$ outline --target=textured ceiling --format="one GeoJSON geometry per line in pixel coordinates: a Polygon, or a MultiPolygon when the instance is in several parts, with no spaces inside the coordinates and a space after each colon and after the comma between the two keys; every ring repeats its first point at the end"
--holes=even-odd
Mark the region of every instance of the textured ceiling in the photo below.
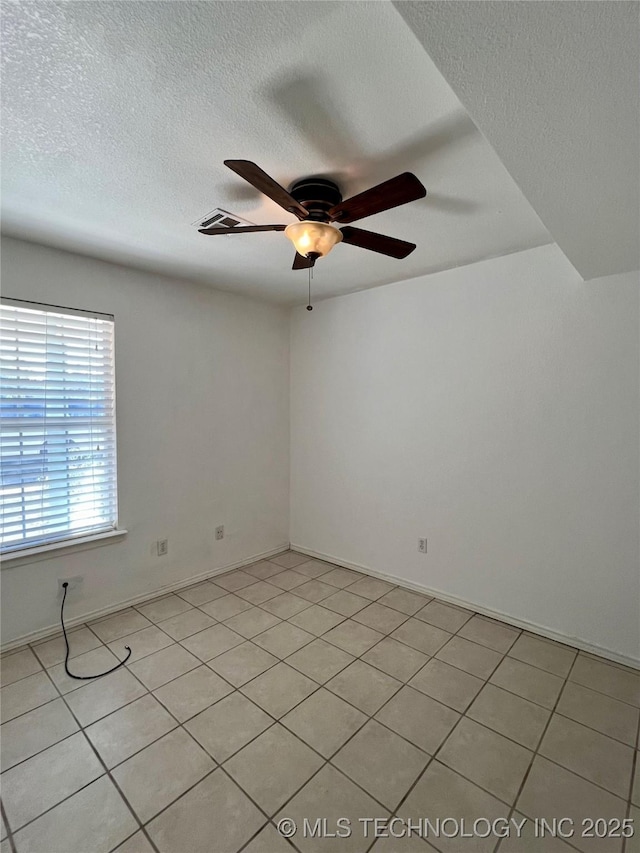
{"type": "Polygon", "coordinates": [[[388,2],[39,2],[3,3],[3,228],[9,233],[116,261],[204,281],[216,287],[285,303],[300,302],[306,295],[307,271],[292,272],[293,246],[280,233],[204,237],[190,224],[218,205],[258,224],[292,222],[292,217],[248,187],[221,163],[226,158],[252,159],[284,185],[309,174],[337,177],[346,197],[405,170],[414,171],[429,190],[428,198],[360,221],[360,226],[418,243],[418,250],[401,262],[343,244],[315,267],[314,287],[317,298],[385,284],[550,242],[549,233],[396,9],[388,2]]]}
{"type": "Polygon", "coordinates": [[[398,2],[394,3],[462,101],[569,260],[585,279],[638,269],[640,265],[640,45],[639,32],[640,4],[636,2],[493,2],[398,2]]]}

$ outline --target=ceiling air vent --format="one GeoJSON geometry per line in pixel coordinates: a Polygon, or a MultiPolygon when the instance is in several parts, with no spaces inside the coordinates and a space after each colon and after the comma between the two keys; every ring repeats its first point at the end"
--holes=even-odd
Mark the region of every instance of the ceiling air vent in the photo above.
{"type": "Polygon", "coordinates": [[[237,226],[250,226],[256,224],[220,208],[216,208],[208,213],[204,216],[191,223],[193,227],[200,228],[207,228],[213,226],[226,227],[230,230],[237,226]]]}

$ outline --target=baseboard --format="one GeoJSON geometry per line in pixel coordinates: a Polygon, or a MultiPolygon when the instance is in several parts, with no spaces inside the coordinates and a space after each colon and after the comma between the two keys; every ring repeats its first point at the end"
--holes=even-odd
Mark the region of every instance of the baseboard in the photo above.
{"type": "Polygon", "coordinates": [[[441,600],[501,621],[532,633],[573,647],[615,663],[640,670],[640,660],[594,644],[582,638],[571,636],[532,622],[516,618],[508,614],[482,606],[472,601],[417,583],[358,564],[352,563],[335,556],[317,552],[295,543],[289,543],[291,549],[311,557],[328,562],[388,581],[401,584],[402,586],[420,593],[436,597],[441,600]]]}
{"type": "MultiPolygon", "coordinates": [[[[278,547],[225,566],[189,577],[161,587],[153,591],[148,591],[132,597],[73,618],[65,621],[66,628],[71,628],[107,616],[138,603],[150,601],[168,594],[176,590],[195,584],[224,573],[253,563],[279,553],[289,548],[289,543],[285,542],[278,547]]],[[[0,654],[30,643],[48,639],[60,633],[61,629],[60,625],[56,624],[20,636],[0,646],[0,654]]]]}

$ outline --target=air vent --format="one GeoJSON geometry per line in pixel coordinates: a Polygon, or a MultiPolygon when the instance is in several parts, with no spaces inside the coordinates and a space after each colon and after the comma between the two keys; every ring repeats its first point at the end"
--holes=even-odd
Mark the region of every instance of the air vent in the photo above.
{"type": "Polygon", "coordinates": [[[200,228],[205,228],[214,226],[225,227],[231,229],[238,226],[246,226],[255,225],[255,223],[251,222],[225,210],[217,208],[191,223],[193,227],[200,228]]]}

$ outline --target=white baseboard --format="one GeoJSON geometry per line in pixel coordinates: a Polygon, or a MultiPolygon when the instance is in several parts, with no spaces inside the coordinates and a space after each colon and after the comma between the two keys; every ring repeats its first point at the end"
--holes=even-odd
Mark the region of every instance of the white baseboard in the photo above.
{"type": "Polygon", "coordinates": [[[529,621],[516,618],[508,614],[479,605],[474,602],[408,580],[398,576],[389,574],[364,566],[346,561],[334,556],[314,551],[291,542],[289,548],[302,554],[389,581],[423,594],[435,597],[443,601],[454,604],[544,637],[573,647],[591,654],[634,669],[640,669],[640,660],[594,644],[584,639],[568,635],[529,621]]]}
{"type": "MultiPolygon", "coordinates": [[[[66,620],[65,624],[68,629],[98,619],[139,603],[153,600],[174,591],[203,581],[236,568],[240,568],[279,553],[289,548],[289,543],[285,542],[278,547],[231,564],[223,566],[212,571],[207,571],[163,586],[155,590],[146,592],[66,620]]],[[[22,635],[2,645],[0,651],[4,653],[28,643],[39,642],[61,633],[61,625],[56,624],[22,635]]]]}

